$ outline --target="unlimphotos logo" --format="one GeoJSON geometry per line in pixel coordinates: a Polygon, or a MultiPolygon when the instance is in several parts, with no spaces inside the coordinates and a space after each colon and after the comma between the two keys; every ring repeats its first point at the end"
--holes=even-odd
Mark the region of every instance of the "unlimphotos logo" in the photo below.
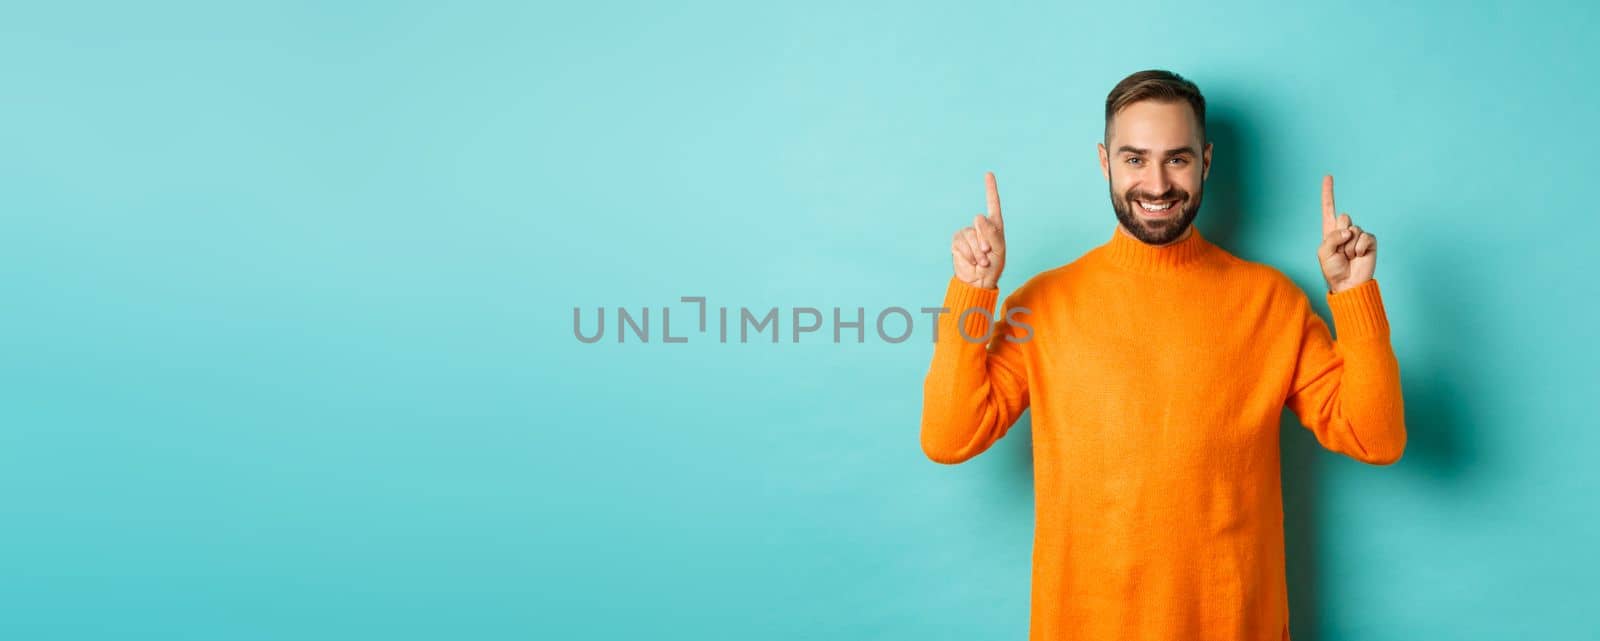
{"type": "MultiPolygon", "coordinates": [[[[789,343],[800,343],[803,335],[819,333],[825,326],[823,311],[814,307],[791,307],[785,315],[780,307],[759,308],[718,306],[714,308],[716,315],[716,342],[730,343],[730,334],[736,333],[735,341],[742,344],[767,338],[770,343],[780,343],[780,319],[787,319],[789,343]]],[[[873,325],[878,340],[893,344],[907,342],[917,327],[913,313],[903,307],[891,306],[877,311],[873,325]]],[[[615,341],[626,344],[630,332],[638,343],[651,343],[651,306],[640,306],[636,315],[629,307],[619,306],[615,308],[615,341]]],[[[960,311],[951,319],[958,333],[969,343],[987,343],[993,335],[996,325],[988,310],[980,307],[970,307],[960,311]],[[981,336],[969,332],[969,326],[979,324],[973,316],[984,318],[981,336]]],[[[868,308],[858,306],[853,308],[832,307],[832,344],[845,343],[847,335],[853,334],[855,343],[866,343],[868,308]],[[845,309],[853,309],[847,319],[845,309]]],[[[573,334],[582,343],[594,344],[604,340],[608,326],[605,307],[596,307],[591,331],[586,332],[582,308],[573,307],[573,334]]],[[[1032,327],[1020,318],[1030,313],[1027,307],[1010,307],[1005,314],[1005,324],[1020,331],[1020,335],[1008,331],[1003,339],[1015,343],[1027,342],[1033,335],[1032,327]]],[[[689,343],[695,332],[673,335],[671,307],[662,305],[659,309],[660,343],[689,343]]],[[[704,296],[682,296],[679,302],[698,305],[698,334],[710,340],[709,314],[712,310],[704,296]]],[[[927,316],[931,332],[930,342],[937,342],[943,318],[952,313],[948,307],[920,307],[920,313],[927,316]]]]}

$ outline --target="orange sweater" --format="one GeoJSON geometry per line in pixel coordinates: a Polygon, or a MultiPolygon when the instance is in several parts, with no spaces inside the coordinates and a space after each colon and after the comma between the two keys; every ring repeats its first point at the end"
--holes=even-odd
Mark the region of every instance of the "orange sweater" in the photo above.
{"type": "Polygon", "coordinates": [[[1036,505],[1030,627],[1032,641],[1093,639],[1279,641],[1289,638],[1280,471],[1279,418],[1287,405],[1326,449],[1381,466],[1400,459],[1406,442],[1399,372],[1376,279],[1327,297],[1339,336],[1337,343],[1294,281],[1268,265],[1242,260],[1194,232],[1166,247],[1149,246],[1115,227],[1111,240],[1067,264],[1036,275],[1009,296],[987,342],[990,321],[978,312],[967,316],[964,339],[957,326],[959,312],[975,306],[993,313],[999,292],[950,279],[925,387],[920,441],[929,459],[950,465],[973,458],[1003,436],[1025,408],[1031,407],[1036,505]]]}

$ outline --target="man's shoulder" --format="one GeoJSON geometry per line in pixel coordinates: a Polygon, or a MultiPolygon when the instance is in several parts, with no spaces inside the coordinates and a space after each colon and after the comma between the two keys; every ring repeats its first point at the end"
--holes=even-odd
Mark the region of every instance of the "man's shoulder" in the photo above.
{"type": "Polygon", "coordinates": [[[1040,271],[1027,279],[1010,294],[1010,298],[1017,301],[1038,300],[1065,294],[1073,288],[1074,281],[1079,280],[1084,272],[1084,259],[1080,258],[1070,262],[1040,271]]]}
{"type": "Polygon", "coordinates": [[[1304,290],[1286,273],[1272,264],[1241,258],[1229,253],[1226,267],[1238,281],[1247,285],[1250,289],[1264,293],[1274,299],[1297,305],[1302,304],[1309,300],[1304,290]]]}
{"type": "Polygon", "coordinates": [[[1232,270],[1241,276],[1249,279],[1258,284],[1270,284],[1274,286],[1279,286],[1287,283],[1292,284],[1292,279],[1284,272],[1272,264],[1243,258],[1232,254],[1227,254],[1226,268],[1232,270]]]}

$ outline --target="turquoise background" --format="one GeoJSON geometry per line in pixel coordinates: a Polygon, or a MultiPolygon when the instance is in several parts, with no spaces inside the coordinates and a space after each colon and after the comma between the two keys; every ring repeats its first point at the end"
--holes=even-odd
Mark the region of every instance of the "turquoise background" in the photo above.
{"type": "Polygon", "coordinates": [[[0,637],[11,639],[1023,639],[1027,631],[1033,500],[1027,417],[988,453],[954,468],[927,461],[918,444],[921,383],[931,355],[926,324],[906,343],[833,344],[824,331],[799,342],[724,344],[692,333],[687,295],[738,308],[937,306],[949,275],[948,237],[983,207],[982,171],[998,172],[1012,256],[1002,290],[1106,242],[1114,222],[1094,152],[1108,89],[1130,71],[1168,67],[1196,81],[1208,95],[1216,156],[1199,227],[1237,255],[1275,265],[1316,294],[1319,176],[1334,173],[1339,206],[1382,239],[1378,269],[1404,379],[1411,444],[1398,465],[1374,468],[1325,451],[1286,413],[1285,475],[1294,637],[1306,640],[1578,638],[1594,632],[1597,516],[1596,211],[1596,9],[1558,3],[1390,5],[1165,2],[1094,6],[814,2],[796,5],[561,3],[65,3],[11,4],[0,10],[0,289],[6,309],[0,335],[0,637]],[[575,340],[572,309],[673,306],[675,344],[575,340]]]}

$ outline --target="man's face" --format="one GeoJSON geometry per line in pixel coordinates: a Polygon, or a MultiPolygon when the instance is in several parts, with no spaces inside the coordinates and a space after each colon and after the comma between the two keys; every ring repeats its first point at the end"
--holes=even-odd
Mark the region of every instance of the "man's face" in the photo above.
{"type": "Polygon", "coordinates": [[[1201,132],[1190,106],[1185,101],[1165,102],[1146,100],[1127,105],[1114,116],[1108,142],[1098,145],[1101,168],[1110,185],[1110,197],[1118,220],[1135,238],[1147,244],[1164,245],[1184,237],[1201,207],[1204,181],[1208,173],[1212,149],[1210,143],[1203,144],[1201,132]]]}

